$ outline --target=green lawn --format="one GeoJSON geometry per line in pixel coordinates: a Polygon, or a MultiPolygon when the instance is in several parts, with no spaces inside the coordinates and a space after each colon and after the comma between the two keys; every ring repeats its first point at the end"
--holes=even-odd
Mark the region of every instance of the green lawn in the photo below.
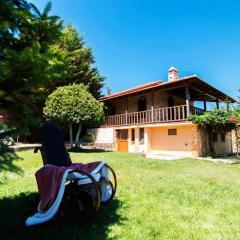
{"type": "Polygon", "coordinates": [[[37,169],[42,166],[40,154],[33,154],[31,150],[17,153],[22,159],[15,162],[14,172],[9,172],[5,170],[0,173],[0,239],[65,239],[69,240],[76,239],[176,239],[208,239],[225,240],[229,239],[240,240],[240,165],[222,165],[204,161],[188,159],[175,161],[165,161],[146,159],[139,155],[126,153],[97,152],[93,153],[70,153],[74,162],[87,162],[97,160],[103,160],[109,163],[115,170],[118,178],[118,187],[116,197],[109,205],[102,207],[98,216],[90,223],[86,225],[68,225],[55,220],[37,227],[25,228],[23,224],[27,216],[34,212],[26,196],[32,195],[37,189],[34,174],[37,169]]]}

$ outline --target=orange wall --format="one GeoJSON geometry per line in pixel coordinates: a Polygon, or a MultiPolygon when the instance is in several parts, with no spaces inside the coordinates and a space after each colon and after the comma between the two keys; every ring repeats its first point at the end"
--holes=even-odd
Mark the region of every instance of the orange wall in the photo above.
{"type": "Polygon", "coordinates": [[[198,133],[197,126],[193,125],[188,125],[190,126],[179,126],[155,127],[149,128],[149,138],[151,150],[173,151],[189,151],[193,152],[194,155],[198,155],[198,133]],[[174,128],[178,129],[177,130],[177,135],[168,135],[168,129],[172,129],[174,128]]]}

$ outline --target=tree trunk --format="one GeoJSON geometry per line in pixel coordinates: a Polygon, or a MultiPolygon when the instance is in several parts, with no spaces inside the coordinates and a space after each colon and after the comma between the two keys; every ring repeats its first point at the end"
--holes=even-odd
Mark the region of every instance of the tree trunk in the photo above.
{"type": "Polygon", "coordinates": [[[70,144],[71,148],[73,148],[73,136],[72,127],[72,123],[69,123],[69,130],[70,144]]]}
{"type": "Polygon", "coordinates": [[[75,140],[75,147],[78,147],[78,143],[81,131],[82,127],[82,124],[80,123],[79,122],[78,129],[75,140]]]}

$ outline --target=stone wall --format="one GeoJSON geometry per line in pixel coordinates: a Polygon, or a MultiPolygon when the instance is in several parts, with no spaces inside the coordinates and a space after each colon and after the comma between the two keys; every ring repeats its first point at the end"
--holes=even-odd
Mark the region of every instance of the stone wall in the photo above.
{"type": "MultiPolygon", "coordinates": [[[[236,139],[235,130],[228,132],[225,133],[225,141],[222,141],[221,139],[221,135],[219,132],[217,135],[217,141],[211,141],[215,153],[218,154],[227,154],[236,152],[236,139]]],[[[209,134],[205,128],[201,127],[198,128],[199,134],[199,155],[202,156],[206,156],[212,153],[210,151],[209,140],[209,134]]]]}
{"type": "MultiPolygon", "coordinates": [[[[121,114],[125,113],[126,109],[129,112],[137,112],[138,110],[138,99],[144,97],[146,98],[147,104],[147,110],[150,110],[152,105],[155,108],[163,108],[168,106],[168,99],[171,95],[167,93],[162,91],[156,91],[152,93],[141,94],[143,95],[132,96],[126,97],[119,100],[116,100],[112,102],[112,104],[115,108],[116,110],[116,114],[121,114]]],[[[175,105],[185,105],[186,103],[185,99],[177,97],[178,96],[172,96],[173,100],[174,98],[175,105]]]]}
{"type": "Polygon", "coordinates": [[[112,143],[86,143],[82,142],[80,145],[80,147],[84,149],[99,150],[110,151],[114,151],[114,144],[112,143]]]}

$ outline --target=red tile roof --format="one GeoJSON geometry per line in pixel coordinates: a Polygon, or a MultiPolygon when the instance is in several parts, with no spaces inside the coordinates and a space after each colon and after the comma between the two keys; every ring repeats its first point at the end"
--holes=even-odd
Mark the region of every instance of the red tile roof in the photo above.
{"type": "Polygon", "coordinates": [[[152,82],[134,87],[129,89],[112,94],[105,96],[102,97],[98,100],[105,101],[121,97],[148,90],[158,89],[166,86],[167,87],[173,87],[175,83],[176,84],[188,82],[192,84],[193,85],[199,85],[199,86],[204,89],[201,90],[206,91],[206,95],[210,89],[213,92],[217,99],[218,95],[221,100],[226,99],[231,100],[229,101],[235,102],[235,99],[234,99],[226,94],[215,88],[204,81],[195,75],[189,75],[191,76],[186,76],[178,79],[178,80],[167,82],[158,81],[152,82]]]}
{"type": "Polygon", "coordinates": [[[112,94],[105,96],[100,98],[100,100],[105,100],[118,97],[134,93],[142,91],[147,89],[150,88],[158,86],[159,86],[163,83],[160,81],[153,81],[155,82],[150,82],[145,84],[139,85],[135,87],[127,89],[128,90],[125,90],[112,94]]]}

